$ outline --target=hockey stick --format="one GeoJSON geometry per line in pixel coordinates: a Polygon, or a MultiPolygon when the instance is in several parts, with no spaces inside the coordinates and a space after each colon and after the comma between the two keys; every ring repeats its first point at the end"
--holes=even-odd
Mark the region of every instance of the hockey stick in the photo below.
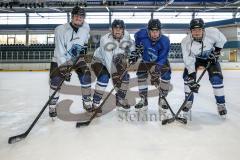
{"type": "MultiPolygon", "coordinates": [[[[49,103],[53,98],[55,95],[60,89],[65,80],[66,76],[64,76],[64,77],[61,81],[59,85],[58,85],[56,89],[53,93],[49,98],[47,102],[46,102],[44,106],[39,113],[30,126],[24,133],[20,134],[15,136],[9,137],[8,142],[10,144],[12,144],[20,141],[27,137],[27,136],[35,125],[49,104],[49,103]]],[[[79,61],[77,60],[72,66],[67,69],[68,73],[70,73],[73,68],[77,63],[79,61]]],[[[79,59],[81,57],[77,58],[79,59]]]]}
{"type": "MultiPolygon", "coordinates": [[[[187,124],[187,119],[179,117],[179,115],[181,111],[185,106],[185,105],[190,97],[193,93],[193,91],[191,91],[188,96],[187,96],[179,109],[175,115],[176,116],[171,117],[173,118],[166,119],[162,121],[162,125],[166,125],[165,124],[174,122],[176,120],[182,123],[187,124]]],[[[198,84],[202,78],[209,67],[211,63],[209,61],[208,63],[204,70],[201,74],[196,83],[198,84]]]]}
{"type": "MultiPolygon", "coordinates": [[[[101,109],[109,97],[115,89],[117,85],[117,82],[110,91],[102,102],[99,106],[93,113],[89,120],[85,121],[81,121],[76,123],[76,128],[80,128],[82,126],[88,126],[97,115],[99,110],[100,109],[101,109]]],[[[119,80],[123,80],[122,79],[127,72],[130,67],[132,64],[130,64],[123,73],[119,79],[119,80]]]]}
{"type": "MultiPolygon", "coordinates": [[[[169,104],[167,100],[166,101],[166,97],[162,95],[160,87],[160,84],[155,84],[157,83],[154,84],[155,86],[159,91],[160,94],[161,92],[160,98],[162,98],[166,103],[173,117],[175,114],[169,104]]],[[[146,69],[148,70],[146,63],[143,62],[145,66],[146,69]]],[[[152,76],[152,73],[149,71],[148,71],[151,76],[152,76]]],[[[169,85],[171,85],[170,83],[169,85]]]]}

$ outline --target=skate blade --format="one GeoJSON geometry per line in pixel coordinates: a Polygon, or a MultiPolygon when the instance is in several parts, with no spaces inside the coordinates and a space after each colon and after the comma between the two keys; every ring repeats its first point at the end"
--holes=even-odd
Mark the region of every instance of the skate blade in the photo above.
{"type": "Polygon", "coordinates": [[[162,120],[162,125],[167,125],[165,124],[171,123],[175,121],[175,117],[173,117],[171,118],[162,120]]]}
{"type": "Polygon", "coordinates": [[[187,124],[187,119],[179,117],[176,117],[176,121],[177,121],[183,124],[187,124]]]}
{"type": "Polygon", "coordinates": [[[49,116],[49,117],[53,122],[56,121],[57,116],[49,116]]]}
{"type": "Polygon", "coordinates": [[[148,107],[146,106],[141,107],[143,108],[135,108],[135,112],[146,112],[148,109],[148,107]]]}
{"type": "Polygon", "coordinates": [[[117,111],[120,112],[130,112],[130,107],[129,109],[125,109],[121,107],[117,107],[117,111]]]}
{"type": "Polygon", "coordinates": [[[220,115],[221,119],[226,120],[227,119],[227,115],[226,114],[224,115],[220,115]]]}

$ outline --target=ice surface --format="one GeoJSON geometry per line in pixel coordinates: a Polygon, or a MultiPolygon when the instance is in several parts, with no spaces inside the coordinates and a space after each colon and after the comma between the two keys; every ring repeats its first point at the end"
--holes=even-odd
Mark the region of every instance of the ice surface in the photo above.
{"type": "MultiPolygon", "coordinates": [[[[120,117],[118,112],[115,110],[99,118],[94,120],[90,126],[76,129],[75,122],[69,121],[65,121],[58,119],[53,122],[48,116],[48,110],[46,110],[26,139],[20,142],[9,145],[7,142],[9,137],[23,132],[27,129],[46,101],[48,97],[48,72],[0,72],[0,160],[7,160],[80,160],[162,160],[174,160],[178,159],[185,160],[239,160],[240,154],[239,150],[240,146],[240,100],[239,96],[240,92],[240,71],[223,71],[225,90],[228,112],[228,116],[226,120],[221,119],[217,113],[215,101],[210,83],[206,74],[201,82],[200,93],[196,96],[192,113],[192,120],[185,125],[175,122],[166,126],[162,126],[159,120],[138,121],[135,117],[124,119],[120,117]]],[[[171,83],[172,82],[174,88],[167,98],[174,111],[178,109],[183,100],[184,95],[183,90],[182,71],[173,71],[171,83]]],[[[61,94],[61,99],[69,98],[74,101],[70,109],[72,113],[80,113],[82,104],[80,96],[68,94],[61,94]]],[[[149,114],[157,114],[157,97],[149,98],[149,114]]],[[[74,74],[70,83],[77,86],[79,85],[77,76],[74,74]]],[[[137,94],[136,79],[130,82],[135,85],[130,90],[137,94]]],[[[132,107],[131,116],[135,113],[132,107]]],[[[111,86],[107,88],[110,90],[111,86]]]]}

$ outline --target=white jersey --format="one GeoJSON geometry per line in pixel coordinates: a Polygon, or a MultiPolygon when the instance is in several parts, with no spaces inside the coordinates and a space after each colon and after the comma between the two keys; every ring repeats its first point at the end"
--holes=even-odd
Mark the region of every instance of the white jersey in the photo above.
{"type": "Polygon", "coordinates": [[[187,69],[189,74],[195,72],[195,66],[196,58],[205,59],[207,59],[209,54],[213,51],[214,47],[223,48],[223,47],[227,40],[226,39],[224,35],[216,28],[211,27],[209,28],[205,28],[205,31],[203,37],[202,43],[201,43],[194,41],[191,35],[192,34],[189,34],[182,40],[181,45],[183,55],[183,59],[185,66],[187,69]]]}
{"type": "Polygon", "coordinates": [[[77,33],[75,32],[69,23],[64,24],[57,27],[56,26],[55,33],[55,45],[54,56],[52,59],[53,61],[58,63],[58,65],[60,65],[71,59],[71,55],[67,54],[70,49],[72,48],[73,44],[77,44],[83,46],[84,46],[84,44],[88,42],[90,29],[89,25],[85,22],[84,22],[82,26],[78,29],[77,33]]]}
{"type": "Polygon", "coordinates": [[[129,56],[131,52],[135,50],[135,44],[134,42],[127,31],[124,31],[124,35],[122,39],[119,41],[113,38],[112,33],[109,33],[101,37],[100,42],[100,47],[95,50],[94,55],[95,58],[101,61],[101,62],[107,69],[109,73],[113,73],[116,72],[116,69],[113,63],[113,57],[114,57],[119,54],[123,54],[124,55],[129,56]],[[127,50],[127,54],[126,52],[127,50]]]}

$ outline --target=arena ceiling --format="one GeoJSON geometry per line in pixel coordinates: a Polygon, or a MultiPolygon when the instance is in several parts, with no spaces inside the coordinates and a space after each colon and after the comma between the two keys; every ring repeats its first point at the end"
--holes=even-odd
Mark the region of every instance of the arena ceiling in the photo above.
{"type": "Polygon", "coordinates": [[[76,5],[79,5],[85,8],[87,12],[231,12],[236,13],[240,11],[240,0],[205,0],[207,1],[201,0],[145,0],[141,1],[133,0],[1,0],[0,5],[0,13],[55,13],[59,13],[70,12],[72,7],[76,5]]]}

